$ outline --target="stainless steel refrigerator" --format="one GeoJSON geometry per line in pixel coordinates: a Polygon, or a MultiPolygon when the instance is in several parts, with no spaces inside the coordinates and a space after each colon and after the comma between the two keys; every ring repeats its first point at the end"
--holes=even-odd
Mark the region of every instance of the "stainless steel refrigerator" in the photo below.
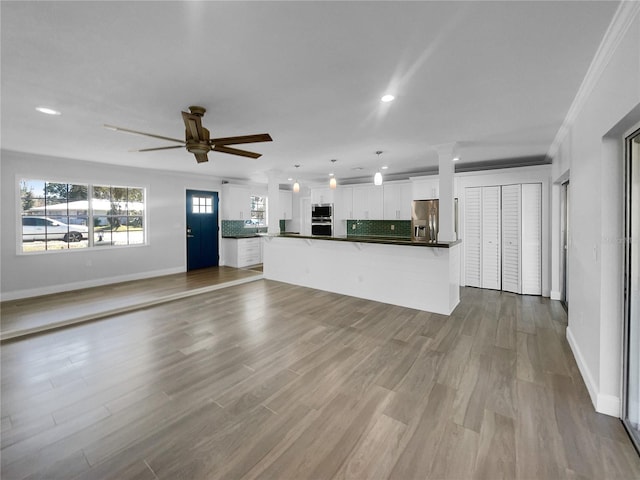
{"type": "MultiPolygon", "coordinates": [[[[437,242],[439,227],[439,199],[430,199],[428,200],[414,200],[412,203],[412,240],[424,242],[437,242]]],[[[455,219],[454,227],[457,236],[458,229],[457,227],[458,221],[458,204],[457,199],[454,199],[454,209],[455,219]]]]}

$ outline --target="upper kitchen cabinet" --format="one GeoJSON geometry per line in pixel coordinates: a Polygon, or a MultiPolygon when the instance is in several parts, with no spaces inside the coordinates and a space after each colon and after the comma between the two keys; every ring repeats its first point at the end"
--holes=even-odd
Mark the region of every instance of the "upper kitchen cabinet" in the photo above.
{"type": "Polygon", "coordinates": [[[334,215],[334,220],[349,220],[354,219],[353,212],[353,186],[346,186],[344,187],[338,187],[335,192],[334,215]]]}
{"type": "Polygon", "coordinates": [[[383,216],[384,220],[411,220],[412,188],[411,184],[406,182],[400,183],[385,183],[383,186],[383,216]]]}
{"type": "Polygon", "coordinates": [[[353,187],[353,218],[359,220],[383,220],[383,187],[371,185],[358,185],[353,187]]]}
{"type": "Polygon", "coordinates": [[[246,220],[251,218],[250,210],[251,200],[251,191],[249,186],[244,185],[224,184],[222,186],[221,197],[220,201],[222,214],[222,219],[227,220],[246,220]]]}
{"type": "Polygon", "coordinates": [[[435,199],[439,199],[439,177],[435,175],[436,176],[412,178],[412,183],[411,187],[412,191],[412,200],[435,199]]]}
{"type": "Polygon", "coordinates": [[[335,191],[328,187],[311,187],[311,204],[334,204],[334,193],[335,191]]]}
{"type": "Polygon", "coordinates": [[[292,192],[285,190],[279,190],[279,220],[292,220],[292,192]]]}

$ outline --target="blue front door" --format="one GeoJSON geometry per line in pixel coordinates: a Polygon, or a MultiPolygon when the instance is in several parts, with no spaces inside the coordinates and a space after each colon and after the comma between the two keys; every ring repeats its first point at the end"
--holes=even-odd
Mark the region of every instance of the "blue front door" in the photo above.
{"type": "Polygon", "coordinates": [[[186,199],[187,251],[187,270],[217,266],[219,262],[218,241],[218,194],[214,192],[187,190],[186,199]]]}

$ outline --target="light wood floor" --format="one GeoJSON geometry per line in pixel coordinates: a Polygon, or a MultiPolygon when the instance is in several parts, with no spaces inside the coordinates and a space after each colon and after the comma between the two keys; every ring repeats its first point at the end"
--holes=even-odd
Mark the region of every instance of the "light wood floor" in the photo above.
{"type": "Polygon", "coordinates": [[[85,324],[2,344],[1,466],[3,479],[344,479],[639,479],[640,461],[618,420],[595,413],[565,339],[566,315],[557,301],[478,289],[463,289],[460,307],[449,317],[269,281],[260,280],[85,324]]]}
{"type": "Polygon", "coordinates": [[[262,278],[262,269],[261,265],[251,269],[239,269],[222,266],[140,280],[131,281],[55,294],[0,303],[0,339],[4,340],[42,332],[69,325],[81,323],[169,301],[218,289],[230,285],[242,283],[262,278]]]}

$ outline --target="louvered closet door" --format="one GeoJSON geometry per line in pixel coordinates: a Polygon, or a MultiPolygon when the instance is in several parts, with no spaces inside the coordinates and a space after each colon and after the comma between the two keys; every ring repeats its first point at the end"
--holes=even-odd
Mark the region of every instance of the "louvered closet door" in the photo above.
{"type": "Polygon", "coordinates": [[[521,293],[522,284],[521,279],[521,232],[522,228],[521,217],[521,184],[515,185],[507,185],[502,187],[502,290],[517,293],[521,293]]]}
{"type": "Polygon", "coordinates": [[[482,267],[482,288],[495,289],[501,289],[501,245],[500,186],[493,186],[491,187],[482,187],[482,259],[481,263],[482,267]]]}
{"type": "Polygon", "coordinates": [[[535,184],[522,184],[522,196],[521,200],[522,204],[522,247],[521,262],[522,294],[541,295],[542,291],[541,285],[542,245],[541,241],[542,229],[542,186],[539,182],[535,184]]]}
{"type": "Polygon", "coordinates": [[[465,188],[465,226],[464,235],[465,239],[464,243],[465,249],[465,285],[473,287],[482,287],[481,274],[481,196],[482,189],[478,187],[465,188]]]}

